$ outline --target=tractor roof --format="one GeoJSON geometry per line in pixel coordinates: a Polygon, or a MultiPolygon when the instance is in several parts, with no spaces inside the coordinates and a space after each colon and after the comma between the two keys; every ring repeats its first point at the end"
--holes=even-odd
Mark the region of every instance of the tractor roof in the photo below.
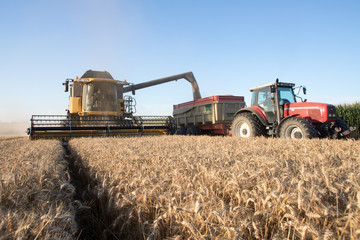
{"type": "MultiPolygon", "coordinates": [[[[271,83],[265,84],[254,87],[250,89],[251,92],[258,89],[261,89],[275,85],[275,82],[273,82],[271,83]]],[[[296,85],[293,83],[288,83],[282,82],[278,82],[278,86],[281,87],[293,87],[296,85]]]]}
{"type": "Polygon", "coordinates": [[[113,78],[109,72],[105,71],[97,71],[89,70],[85,72],[81,78],[95,78],[108,79],[112,79],[113,81],[113,78]]]}

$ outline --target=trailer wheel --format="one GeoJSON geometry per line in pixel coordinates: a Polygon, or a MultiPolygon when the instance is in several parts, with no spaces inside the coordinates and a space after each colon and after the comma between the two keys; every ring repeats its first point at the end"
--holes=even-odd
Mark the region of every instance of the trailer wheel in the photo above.
{"type": "Polygon", "coordinates": [[[264,127],[257,117],[250,113],[244,112],[246,113],[241,113],[236,116],[232,123],[231,128],[231,135],[237,137],[247,138],[251,137],[262,136],[264,133],[264,127]]]}
{"type": "Polygon", "coordinates": [[[285,120],[280,128],[280,137],[284,138],[299,139],[306,139],[317,138],[318,134],[316,129],[314,125],[305,119],[300,117],[294,117],[289,119],[285,120]]]}
{"type": "Polygon", "coordinates": [[[186,134],[186,130],[185,127],[180,127],[182,128],[178,128],[175,133],[175,135],[185,135],[186,134]]]}
{"type": "Polygon", "coordinates": [[[189,126],[191,127],[187,128],[186,133],[186,135],[200,135],[200,129],[194,126],[189,126]]]}

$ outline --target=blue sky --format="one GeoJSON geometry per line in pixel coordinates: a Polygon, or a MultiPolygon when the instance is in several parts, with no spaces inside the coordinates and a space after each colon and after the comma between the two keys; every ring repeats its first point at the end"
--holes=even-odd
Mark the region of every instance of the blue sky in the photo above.
{"type": "MultiPolygon", "coordinates": [[[[0,67],[1,71],[0,122],[28,122],[32,114],[64,114],[68,106],[68,94],[63,92],[62,81],[82,75],[88,69],[109,71],[115,79],[137,83],[193,70],[203,97],[226,94],[245,96],[246,102],[250,103],[249,88],[279,79],[286,82],[293,82],[307,87],[308,91],[306,98],[310,101],[334,104],[360,102],[360,1],[253,1],[194,1],[136,0],[128,1],[62,0],[0,1],[0,67]]],[[[137,91],[136,96],[138,115],[172,115],[172,105],[192,100],[191,84],[183,80],[137,91]]]]}

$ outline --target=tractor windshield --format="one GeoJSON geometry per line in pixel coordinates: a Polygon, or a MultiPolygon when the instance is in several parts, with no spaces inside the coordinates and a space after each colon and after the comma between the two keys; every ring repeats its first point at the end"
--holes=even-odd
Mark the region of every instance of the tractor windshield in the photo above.
{"type": "Polygon", "coordinates": [[[85,102],[84,107],[85,107],[84,111],[107,111],[116,112],[117,110],[117,89],[115,85],[110,83],[102,82],[91,82],[85,86],[85,93],[84,98],[85,102]]]}
{"type": "Polygon", "coordinates": [[[279,97],[280,103],[282,99],[285,102],[293,103],[296,102],[295,95],[294,97],[293,89],[288,87],[279,87],[278,90],[279,94],[279,97]]]}

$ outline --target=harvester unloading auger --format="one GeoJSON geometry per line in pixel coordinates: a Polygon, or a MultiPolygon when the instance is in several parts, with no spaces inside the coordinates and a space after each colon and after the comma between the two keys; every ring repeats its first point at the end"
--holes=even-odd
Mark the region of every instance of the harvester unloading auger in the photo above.
{"type": "Polygon", "coordinates": [[[104,72],[88,70],[81,78],[67,79],[63,84],[67,93],[70,87],[69,109],[66,115],[33,115],[31,119],[31,125],[28,131],[29,139],[56,138],[65,141],[74,137],[101,136],[106,136],[154,134],[173,134],[176,130],[176,124],[171,116],[134,116],[135,111],[135,99],[130,96],[124,96],[124,93],[130,92],[134,95],[136,90],[180,79],[185,79],[191,83],[192,87],[194,100],[201,98],[198,85],[192,72],[188,72],[154,80],[137,84],[130,84],[125,81],[114,80],[110,73],[103,71],[104,72]]]}

